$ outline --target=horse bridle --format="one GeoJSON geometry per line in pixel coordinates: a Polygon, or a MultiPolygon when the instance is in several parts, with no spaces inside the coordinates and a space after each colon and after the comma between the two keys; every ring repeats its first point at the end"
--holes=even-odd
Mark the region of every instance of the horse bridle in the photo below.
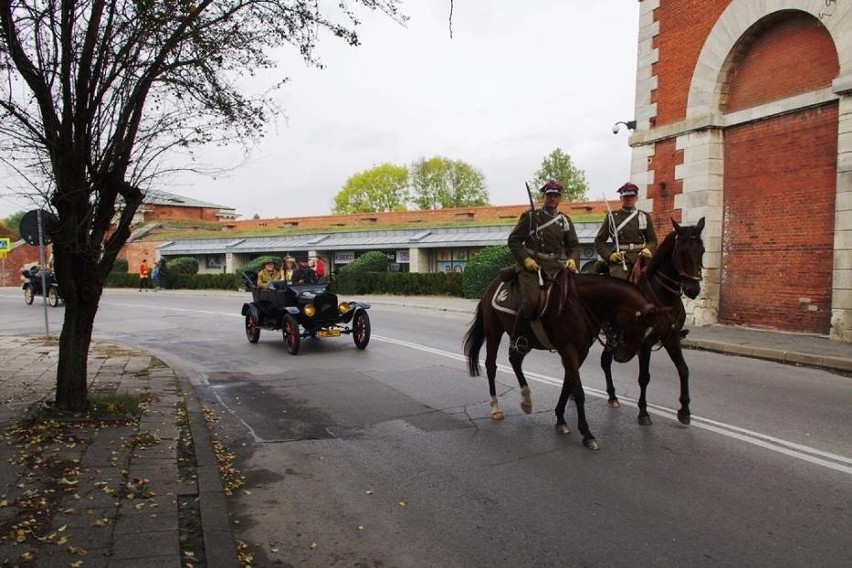
{"type": "MultiPolygon", "coordinates": [[[[660,285],[665,289],[674,294],[681,296],[684,284],[684,280],[695,282],[701,282],[703,279],[701,275],[693,275],[688,273],[683,269],[680,257],[677,253],[681,235],[676,235],[672,255],[672,259],[674,266],[678,273],[678,279],[675,279],[659,271],[655,271],[655,277],[660,285]]],[[[697,237],[691,236],[686,238],[695,240],[697,237]]]]}

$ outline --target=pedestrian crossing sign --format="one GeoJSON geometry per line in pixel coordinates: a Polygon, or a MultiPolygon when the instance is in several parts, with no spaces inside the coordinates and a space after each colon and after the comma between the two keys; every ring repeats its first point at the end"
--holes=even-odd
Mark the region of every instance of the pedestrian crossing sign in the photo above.
{"type": "Polygon", "coordinates": [[[0,238],[0,254],[4,254],[11,251],[11,238],[0,238]]]}

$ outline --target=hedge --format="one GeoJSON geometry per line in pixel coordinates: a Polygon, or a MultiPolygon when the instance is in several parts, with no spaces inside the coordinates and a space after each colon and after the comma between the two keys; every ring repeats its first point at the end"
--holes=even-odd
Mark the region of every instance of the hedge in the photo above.
{"type": "Polygon", "coordinates": [[[507,245],[485,247],[471,258],[466,265],[462,280],[460,296],[471,299],[480,298],[490,282],[494,279],[501,268],[512,265],[516,262],[507,245]]]}

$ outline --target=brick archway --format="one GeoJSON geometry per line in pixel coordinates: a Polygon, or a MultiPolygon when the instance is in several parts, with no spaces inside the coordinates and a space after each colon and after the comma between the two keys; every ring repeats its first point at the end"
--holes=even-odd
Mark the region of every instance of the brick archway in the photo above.
{"type": "MultiPolygon", "coordinates": [[[[838,107],[836,101],[757,121],[748,122],[725,129],[723,218],[719,318],[722,323],[754,325],[801,332],[828,333],[830,328],[835,198],[836,192],[838,107]]],[[[834,43],[819,21],[803,13],[794,13],[751,37],[734,71],[726,102],[726,112],[736,112],[830,86],[839,69],[834,43]]]]}

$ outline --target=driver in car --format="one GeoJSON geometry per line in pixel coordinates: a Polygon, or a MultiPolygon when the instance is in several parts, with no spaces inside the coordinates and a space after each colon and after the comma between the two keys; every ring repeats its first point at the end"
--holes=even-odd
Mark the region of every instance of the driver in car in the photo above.
{"type": "Polygon", "coordinates": [[[274,262],[270,260],[264,264],[264,269],[259,272],[257,278],[257,288],[264,289],[268,288],[270,283],[280,279],[280,272],[278,271],[274,262]]]}

